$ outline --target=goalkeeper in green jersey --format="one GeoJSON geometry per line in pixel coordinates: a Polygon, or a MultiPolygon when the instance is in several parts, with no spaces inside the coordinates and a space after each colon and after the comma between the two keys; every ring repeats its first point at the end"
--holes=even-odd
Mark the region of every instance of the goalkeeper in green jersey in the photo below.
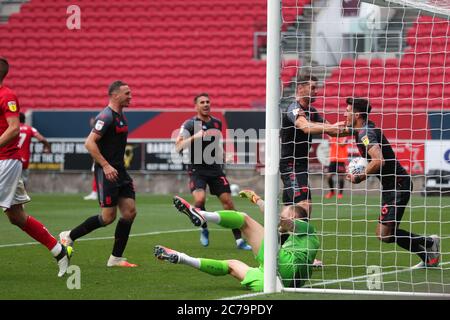
{"type": "MultiPolygon", "coordinates": [[[[198,227],[206,222],[214,223],[229,229],[239,228],[251,247],[259,267],[253,268],[238,260],[217,260],[191,257],[186,254],[159,245],[155,246],[155,258],[177,264],[183,264],[193,267],[209,274],[219,276],[229,274],[240,281],[243,286],[254,291],[263,291],[264,287],[264,230],[263,226],[246,214],[241,212],[230,210],[223,210],[214,212],[202,211],[193,207],[185,200],[175,195],[173,204],[181,212],[188,216],[193,224],[198,227]]],[[[307,210],[299,205],[285,206],[280,215],[279,232],[290,234],[278,253],[278,273],[285,287],[301,287],[311,275],[313,262],[320,244],[314,228],[307,220],[307,210]]],[[[265,203],[252,191],[246,190],[240,193],[241,197],[248,198],[262,209],[265,203]]]]}

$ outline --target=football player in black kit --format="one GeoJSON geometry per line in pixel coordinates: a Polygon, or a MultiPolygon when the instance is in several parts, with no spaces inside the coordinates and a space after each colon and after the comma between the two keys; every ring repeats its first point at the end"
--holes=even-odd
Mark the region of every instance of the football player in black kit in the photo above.
{"type": "MultiPolygon", "coordinates": [[[[302,206],[308,213],[309,218],[312,210],[311,196],[308,180],[308,170],[309,152],[312,141],[312,135],[320,135],[325,133],[332,136],[337,136],[344,131],[344,123],[328,124],[311,104],[315,101],[317,83],[318,79],[313,75],[302,74],[297,78],[296,101],[292,103],[282,115],[282,126],[280,132],[281,144],[280,173],[283,184],[283,204],[287,206],[296,204],[302,206]]],[[[314,260],[314,266],[321,266],[322,262],[318,260],[314,260]]]]}
{"type": "Polygon", "coordinates": [[[308,181],[308,166],[309,152],[312,141],[312,135],[325,133],[335,137],[344,130],[343,123],[328,124],[311,104],[315,101],[317,81],[316,77],[312,75],[300,75],[297,80],[298,84],[296,94],[296,101],[291,104],[283,114],[282,119],[282,127],[280,131],[281,143],[280,172],[284,187],[283,190],[283,204],[288,205],[301,204],[308,207],[309,217],[311,213],[311,196],[308,181]]]}
{"type": "Polygon", "coordinates": [[[420,236],[399,228],[400,223],[409,200],[413,186],[411,177],[398,161],[390,144],[380,129],[376,127],[374,123],[368,119],[371,109],[368,99],[348,98],[346,113],[346,131],[354,136],[360,155],[368,160],[368,164],[364,174],[356,175],[347,174],[347,179],[353,183],[357,184],[367,179],[368,175],[376,175],[380,180],[382,187],[382,207],[376,232],[378,239],[387,243],[395,242],[404,249],[417,254],[422,261],[415,267],[435,267],[439,265],[440,259],[440,239],[436,234],[429,237],[420,236]]]}
{"type": "MultiPolygon", "coordinates": [[[[231,195],[230,185],[222,169],[222,165],[224,161],[223,149],[220,143],[222,124],[220,120],[210,115],[210,96],[206,93],[201,93],[194,98],[194,103],[197,113],[197,115],[185,121],[176,140],[176,151],[180,152],[184,149],[189,149],[190,155],[190,163],[188,169],[189,179],[189,187],[194,199],[194,206],[205,212],[206,190],[207,184],[210,189],[210,193],[217,196],[221,202],[224,210],[235,210],[231,195]]],[[[251,248],[244,240],[239,229],[232,229],[238,249],[251,250],[251,248]]],[[[206,222],[202,227],[200,241],[203,246],[209,246],[209,233],[206,222]]]]}
{"type": "Polygon", "coordinates": [[[98,189],[98,198],[101,208],[101,214],[92,216],[74,229],[60,233],[60,241],[72,246],[74,241],[98,228],[111,224],[115,220],[118,206],[121,214],[116,227],[114,244],[112,252],[107,263],[107,267],[136,267],[137,265],[127,262],[123,255],[129,236],[132,224],[136,216],[135,193],[133,181],[125,169],[124,160],[124,155],[127,142],[128,130],[127,121],[123,113],[123,109],[129,106],[131,99],[131,91],[128,85],[121,81],[114,81],[109,88],[109,105],[95,118],[94,127],[84,144],[96,162],[94,171],[98,189]]]}

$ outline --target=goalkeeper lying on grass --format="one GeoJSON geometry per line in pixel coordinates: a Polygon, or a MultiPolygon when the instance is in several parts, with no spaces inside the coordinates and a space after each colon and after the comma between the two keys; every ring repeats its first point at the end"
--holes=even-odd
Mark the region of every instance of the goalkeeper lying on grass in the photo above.
{"type": "MultiPolygon", "coordinates": [[[[224,210],[213,212],[201,211],[193,207],[182,198],[174,196],[174,205],[180,212],[186,214],[194,225],[199,227],[206,222],[215,223],[228,229],[239,228],[251,247],[256,259],[259,264],[259,268],[253,268],[238,260],[217,260],[191,257],[186,254],[159,245],[155,246],[154,255],[161,260],[166,260],[172,263],[188,265],[207,273],[216,276],[229,274],[239,280],[242,285],[254,291],[263,291],[264,285],[264,274],[263,265],[264,251],[263,226],[244,213],[230,210],[224,210]]],[[[280,233],[289,233],[288,237],[281,247],[278,254],[278,273],[285,287],[301,287],[311,275],[313,262],[320,244],[315,232],[314,227],[307,222],[307,213],[305,209],[299,206],[285,206],[280,214],[279,229],[280,233]]],[[[252,190],[241,191],[240,196],[247,198],[261,208],[265,203],[252,190]]]]}

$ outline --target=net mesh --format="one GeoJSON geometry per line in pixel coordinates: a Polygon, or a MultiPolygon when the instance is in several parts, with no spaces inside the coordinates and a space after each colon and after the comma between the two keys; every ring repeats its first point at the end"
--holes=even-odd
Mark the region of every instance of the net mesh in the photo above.
{"type": "MultiPolygon", "coordinates": [[[[418,255],[403,249],[395,243],[382,243],[375,234],[383,210],[382,186],[374,175],[359,185],[345,181],[342,198],[338,197],[338,175],[333,175],[334,194],[330,194],[329,178],[331,142],[326,134],[313,135],[311,143],[296,141],[294,151],[306,143],[310,149],[306,155],[309,165],[307,169],[309,188],[313,203],[310,223],[316,227],[321,244],[316,258],[322,260],[324,267],[315,267],[304,287],[315,288],[450,294],[450,267],[449,263],[450,223],[450,90],[449,20],[444,17],[450,1],[428,1],[427,5],[435,8],[435,13],[423,8],[423,2],[404,1],[382,2],[388,6],[381,7],[371,3],[348,0],[311,1],[282,0],[282,54],[281,77],[283,92],[281,100],[283,132],[295,127],[293,122],[283,121],[291,111],[289,107],[298,96],[299,75],[316,75],[318,87],[315,101],[310,104],[330,123],[345,120],[346,98],[351,97],[367,98],[373,108],[369,118],[383,132],[401,164],[411,176],[414,187],[399,227],[419,235],[439,235],[441,255],[439,268],[413,269],[421,260],[418,255]]],[[[359,156],[354,139],[350,138],[346,143],[345,166],[351,158],[359,156]]],[[[283,184],[283,191],[301,195],[302,185],[298,183],[283,184]]],[[[282,163],[291,159],[283,151],[300,133],[294,130],[290,141],[282,140],[282,163]]],[[[293,164],[301,162],[294,152],[293,164]]],[[[293,178],[294,170],[286,174],[287,179],[293,178]]],[[[307,117],[314,112],[308,108],[307,117]]]]}

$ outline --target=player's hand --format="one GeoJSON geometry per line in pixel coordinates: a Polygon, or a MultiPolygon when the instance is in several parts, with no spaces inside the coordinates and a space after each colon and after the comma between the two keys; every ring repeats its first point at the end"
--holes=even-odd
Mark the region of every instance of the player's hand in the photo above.
{"type": "Polygon", "coordinates": [[[347,174],[346,179],[346,180],[350,181],[354,184],[358,184],[367,179],[367,176],[365,174],[357,175],[347,174]]]}
{"type": "Polygon", "coordinates": [[[234,155],[231,153],[226,153],[225,156],[225,163],[229,164],[233,164],[234,162],[234,155]]]}
{"type": "Polygon", "coordinates": [[[118,172],[115,168],[108,164],[103,167],[103,169],[104,173],[107,179],[108,180],[113,182],[117,181],[118,177],[118,172]]]}
{"type": "Polygon", "coordinates": [[[246,198],[250,200],[251,202],[256,204],[257,202],[260,198],[253,190],[246,189],[239,192],[239,196],[242,198],[246,198]]]}
{"type": "Polygon", "coordinates": [[[205,133],[205,131],[203,130],[201,130],[199,131],[192,136],[193,141],[194,140],[203,138],[203,137],[205,133]]]}
{"type": "Polygon", "coordinates": [[[46,147],[44,147],[43,152],[47,154],[51,153],[51,152],[50,148],[46,147]]]}

